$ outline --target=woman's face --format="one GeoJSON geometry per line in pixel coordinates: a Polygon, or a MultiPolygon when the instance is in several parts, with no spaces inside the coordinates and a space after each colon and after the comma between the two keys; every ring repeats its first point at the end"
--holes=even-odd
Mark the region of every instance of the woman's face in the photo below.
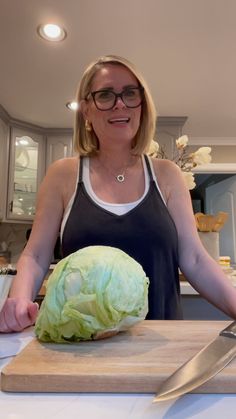
{"type": "MultiPolygon", "coordinates": [[[[120,97],[118,97],[113,108],[105,111],[97,109],[97,108],[91,96],[86,104],[86,108],[84,115],[92,125],[94,131],[99,139],[100,145],[105,144],[108,146],[118,142],[128,146],[130,148],[131,143],[137,132],[140,124],[141,109],[141,105],[135,108],[129,108],[125,105],[120,97]]],[[[124,66],[120,65],[107,64],[98,71],[95,76],[92,85],[91,92],[107,89],[116,93],[121,93],[126,87],[139,87],[138,82],[134,75],[124,66]]]]}

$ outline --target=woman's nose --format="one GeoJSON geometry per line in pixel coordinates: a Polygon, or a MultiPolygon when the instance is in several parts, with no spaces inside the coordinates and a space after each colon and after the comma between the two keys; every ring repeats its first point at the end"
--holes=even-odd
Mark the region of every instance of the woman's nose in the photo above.
{"type": "Polygon", "coordinates": [[[117,97],[116,100],[115,104],[113,108],[113,109],[117,108],[119,109],[123,109],[125,106],[126,108],[126,106],[121,97],[117,97]]]}

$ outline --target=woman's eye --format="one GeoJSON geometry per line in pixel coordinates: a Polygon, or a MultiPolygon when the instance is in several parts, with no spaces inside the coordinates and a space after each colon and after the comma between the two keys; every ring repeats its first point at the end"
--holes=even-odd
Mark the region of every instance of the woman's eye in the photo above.
{"type": "Polygon", "coordinates": [[[101,91],[103,92],[98,92],[97,95],[97,99],[100,100],[108,100],[113,99],[113,95],[112,92],[106,91],[101,91]]]}
{"type": "Polygon", "coordinates": [[[125,96],[130,98],[138,96],[137,95],[137,91],[133,89],[128,90],[124,91],[124,94],[125,96]]]}

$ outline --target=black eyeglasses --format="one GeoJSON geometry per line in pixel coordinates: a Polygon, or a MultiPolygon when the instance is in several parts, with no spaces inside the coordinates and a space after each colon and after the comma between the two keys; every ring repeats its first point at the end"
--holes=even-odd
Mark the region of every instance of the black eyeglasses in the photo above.
{"type": "Polygon", "coordinates": [[[121,93],[116,93],[112,90],[104,89],[96,91],[90,93],[87,98],[91,95],[93,99],[95,105],[99,110],[104,111],[112,109],[115,105],[119,96],[127,108],[135,108],[140,106],[143,100],[144,94],[144,87],[131,87],[129,88],[125,88],[121,93]]]}

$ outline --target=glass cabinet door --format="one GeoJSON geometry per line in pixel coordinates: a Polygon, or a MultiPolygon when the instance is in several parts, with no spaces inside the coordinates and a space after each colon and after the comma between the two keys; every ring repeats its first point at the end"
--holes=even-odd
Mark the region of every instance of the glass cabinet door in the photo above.
{"type": "Polygon", "coordinates": [[[42,155],[41,151],[43,143],[43,139],[41,135],[36,134],[23,131],[24,130],[13,129],[11,139],[11,155],[10,170],[8,218],[13,219],[18,219],[29,220],[33,219],[35,214],[36,196],[40,180],[41,180],[42,166],[40,158],[42,155]]]}

